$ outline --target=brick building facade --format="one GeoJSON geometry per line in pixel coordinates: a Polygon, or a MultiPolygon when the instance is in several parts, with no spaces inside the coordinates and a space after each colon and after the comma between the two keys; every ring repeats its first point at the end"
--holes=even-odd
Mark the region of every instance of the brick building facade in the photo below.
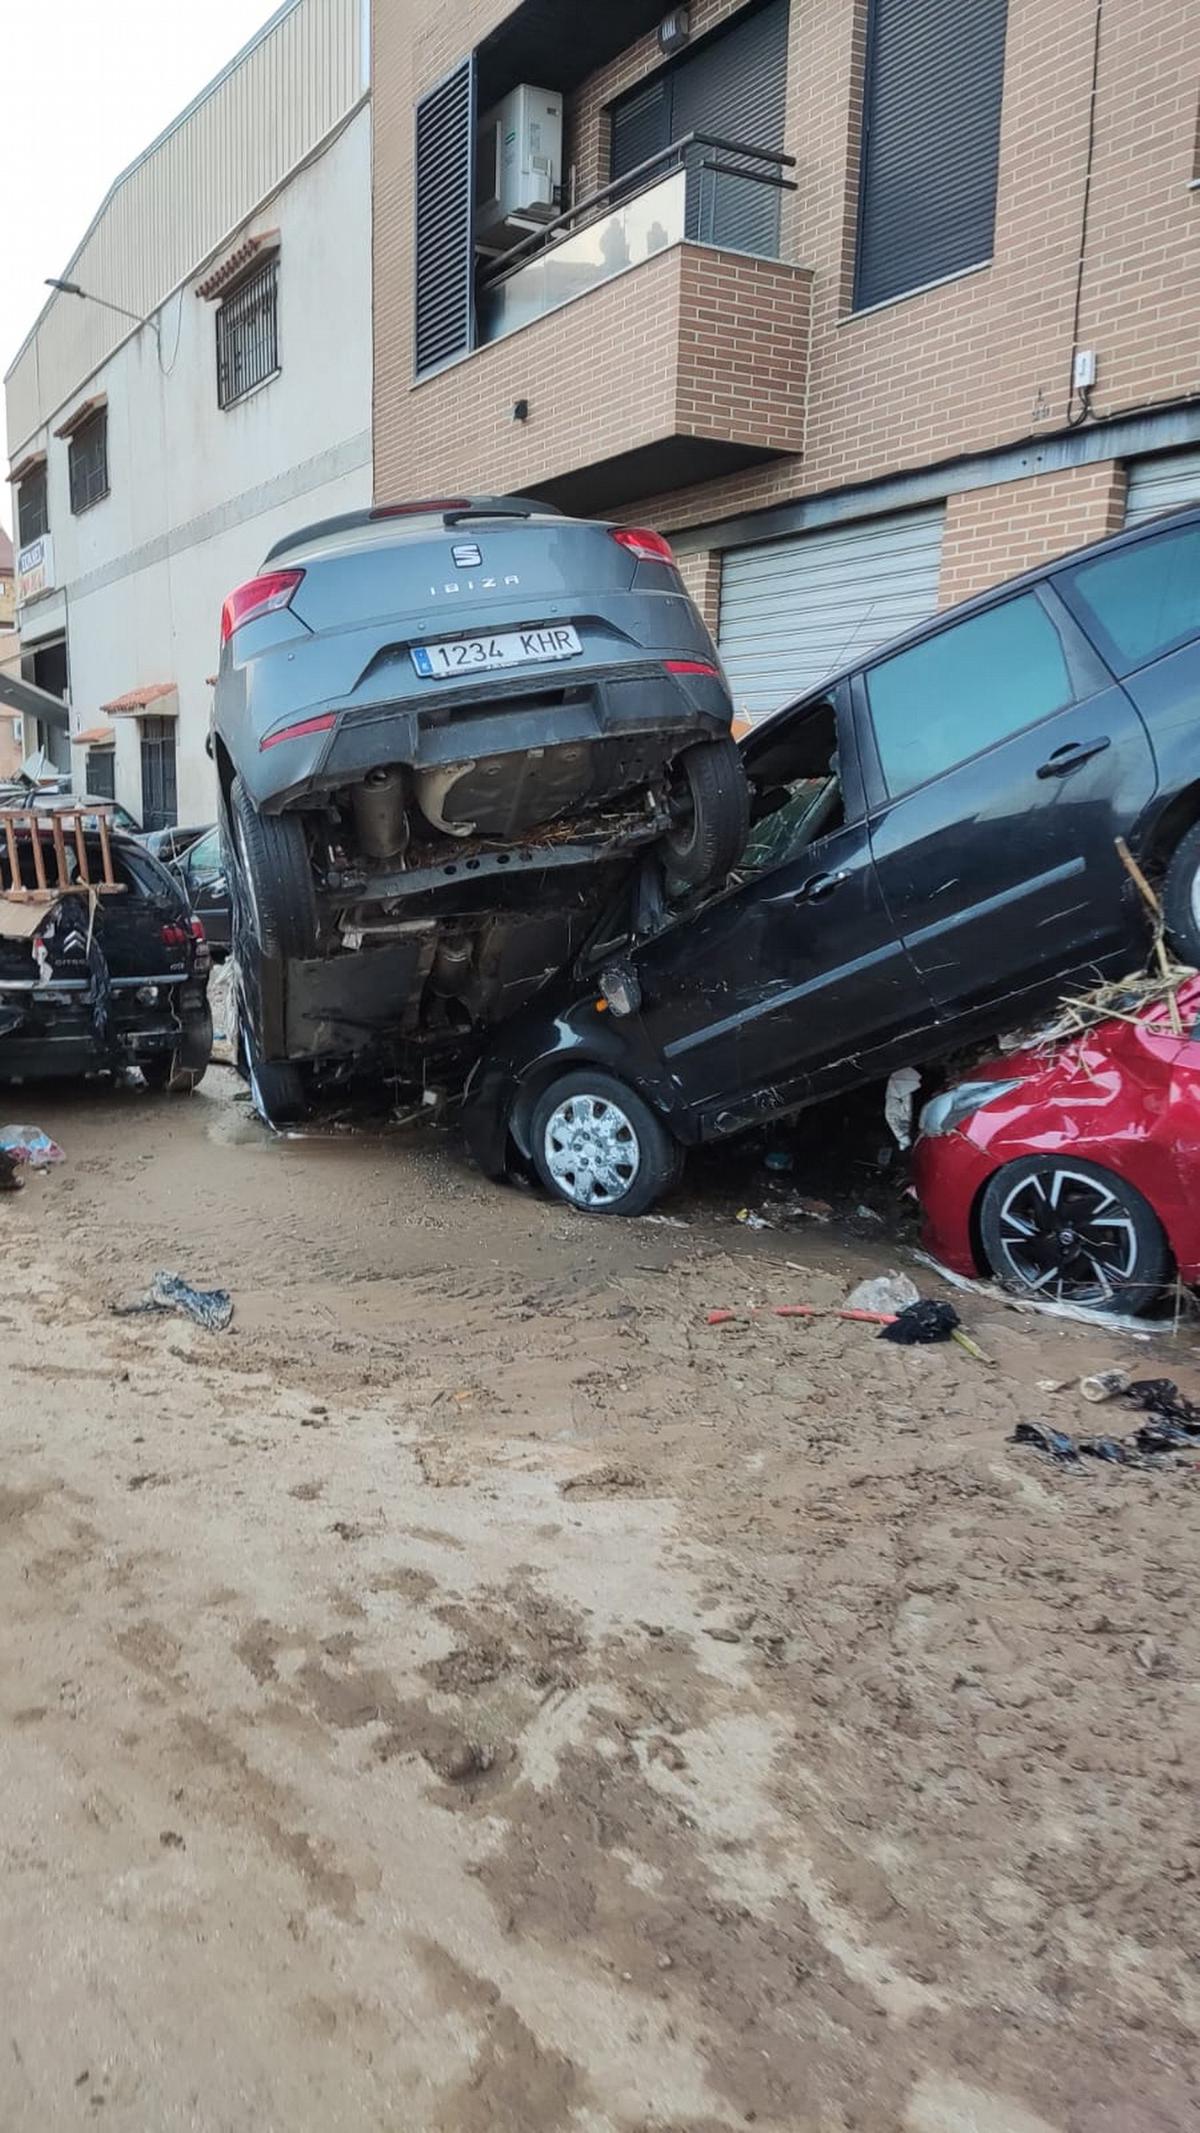
{"type": "MultiPolygon", "coordinates": [[[[1200,493],[1196,0],[980,0],[999,50],[989,256],[882,302],[855,305],[862,245],[864,106],[882,81],[897,0],[769,0],[786,14],[783,192],[772,258],[705,240],[681,225],[670,247],[535,317],[417,377],[414,366],[414,112],[422,98],[471,53],[477,55],[479,108],[520,79],[563,92],[562,202],[583,203],[613,176],[614,105],[724,36],[729,65],[757,0],[691,0],[683,55],[663,59],[659,6],[621,0],[585,16],[538,0],[454,0],[432,13],[414,0],[377,0],[374,18],[375,168],[375,479],[378,498],[459,488],[522,490],[667,530],[753,713],[812,678],[813,643],[761,674],[746,647],[758,559],[792,543],[796,570],[836,568],[836,530],[877,527],[890,589],[859,604],[869,637],[1121,525],[1126,512],[1200,493]],[[920,575],[898,589],[912,513],[927,529],[920,575]],[[1076,389],[1079,353],[1095,358],[1095,385],[1076,389]]],[[[892,106],[889,122],[939,215],[936,139],[904,141],[903,108],[892,106]]],[[[959,45],[974,12],[945,6],[943,37],[959,45]]],[[[854,612],[853,590],[838,579],[838,625],[854,612]]],[[[968,52],[953,104],[974,93],[968,52]]]]}

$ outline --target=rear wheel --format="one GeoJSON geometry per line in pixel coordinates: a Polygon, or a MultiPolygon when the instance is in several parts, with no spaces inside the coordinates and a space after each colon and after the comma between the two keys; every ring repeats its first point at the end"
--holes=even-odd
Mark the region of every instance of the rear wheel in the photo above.
{"type": "Polygon", "coordinates": [[[148,1087],[157,1092],[188,1095],[201,1084],[210,1061],[213,1037],[211,1012],[206,1007],[185,1015],[178,1043],[172,1052],[152,1054],[138,1064],[148,1087]]]}
{"type": "Polygon", "coordinates": [[[550,1194],[587,1213],[642,1215],[679,1180],[684,1152],[641,1098],[611,1074],[580,1069],[557,1080],[544,1093],[534,1109],[531,1133],[532,1156],[539,1178],[550,1194]]]}
{"type": "Polygon", "coordinates": [[[676,801],[679,809],[678,819],[664,841],[663,852],[669,892],[676,894],[693,892],[717,885],[727,876],[743,852],[749,833],[749,798],[739,750],[730,737],[696,744],[684,753],[677,767],[676,801]]]}
{"type": "Polygon", "coordinates": [[[980,1237],[990,1269],[1008,1288],[1039,1300],[1083,1305],[1099,1311],[1138,1312],[1150,1307],[1170,1274],[1170,1253],[1161,1223],[1138,1189],[1106,1169],[1085,1160],[1035,1154],[1007,1164],[990,1179],[980,1207],[980,1237]]]}
{"type": "Polygon", "coordinates": [[[265,1123],[274,1127],[296,1122],[305,1116],[310,1108],[305,1078],[299,1066],[289,1061],[267,1061],[259,1055],[240,995],[236,1002],[237,1027],[235,1056],[239,1070],[248,1081],[255,1108],[265,1123]]]}
{"type": "Polygon", "coordinates": [[[267,816],[258,812],[239,778],[235,778],[229,798],[233,851],[241,888],[242,916],[259,950],[264,956],[302,960],[317,952],[318,918],[309,855],[301,819],[293,815],[267,816]]]}

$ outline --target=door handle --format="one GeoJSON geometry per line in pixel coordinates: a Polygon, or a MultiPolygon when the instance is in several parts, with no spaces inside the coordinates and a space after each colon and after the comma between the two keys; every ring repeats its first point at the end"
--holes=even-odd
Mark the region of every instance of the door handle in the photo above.
{"type": "Polygon", "coordinates": [[[1066,776],[1083,764],[1107,750],[1112,744],[1109,736],[1101,736],[1091,741],[1067,743],[1052,753],[1048,760],[1038,768],[1037,777],[1042,780],[1066,776]]]}
{"type": "Polygon", "coordinates": [[[815,875],[805,882],[796,893],[795,901],[810,903],[821,901],[832,895],[838,886],[849,877],[844,870],[832,873],[815,875]]]}

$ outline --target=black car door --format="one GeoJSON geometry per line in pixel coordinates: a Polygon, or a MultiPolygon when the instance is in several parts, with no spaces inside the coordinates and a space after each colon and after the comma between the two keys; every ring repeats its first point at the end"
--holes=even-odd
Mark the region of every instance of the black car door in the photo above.
{"type": "Polygon", "coordinates": [[[757,762],[754,741],[747,755],[750,778],[777,806],[753,831],[737,886],[639,952],[644,1034],[688,1104],[702,1115],[704,1130],[720,1131],[803,1100],[829,1082],[855,1077],[859,1057],[884,1065],[889,1042],[933,1019],[932,1005],[895,933],[873,861],[846,690],[773,723],[757,762]]]}
{"type": "Polygon", "coordinates": [[[865,772],[872,803],[872,847],[884,899],[917,970],[948,1014],[1099,965],[1107,967],[1141,956],[1145,933],[1115,842],[1129,833],[1155,792],[1157,772],[1144,722],[1052,591],[1031,588],[969,616],[868,667],[856,685],[865,772]]]}

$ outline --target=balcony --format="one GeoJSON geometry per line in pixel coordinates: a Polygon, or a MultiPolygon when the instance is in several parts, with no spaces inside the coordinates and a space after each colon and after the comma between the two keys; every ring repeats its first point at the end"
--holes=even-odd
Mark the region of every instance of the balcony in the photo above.
{"type": "Polygon", "coordinates": [[[421,483],[480,481],[490,488],[532,491],[570,511],[600,512],[801,450],[812,276],[779,260],[779,209],[790,158],[694,134],[531,235],[485,275],[478,297],[478,345],[472,356],[418,385],[421,483]]]}

